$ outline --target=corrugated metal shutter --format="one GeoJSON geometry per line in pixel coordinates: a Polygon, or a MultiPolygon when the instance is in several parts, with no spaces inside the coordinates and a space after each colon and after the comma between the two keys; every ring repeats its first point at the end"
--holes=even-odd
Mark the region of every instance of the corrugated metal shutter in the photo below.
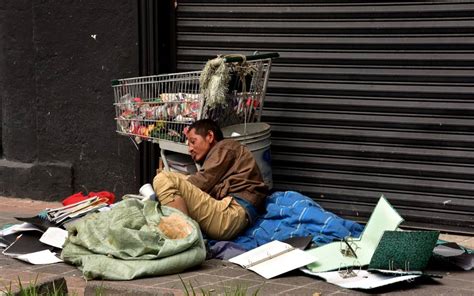
{"type": "Polygon", "coordinates": [[[200,69],[205,61],[219,53],[251,52],[279,52],[282,57],[274,62],[265,104],[264,120],[272,125],[272,151],[275,189],[299,191],[313,198],[325,208],[345,217],[361,220],[367,219],[380,195],[384,194],[408,222],[404,225],[474,233],[474,3],[457,2],[305,1],[256,1],[178,1],[177,16],[177,71],[200,69]]]}

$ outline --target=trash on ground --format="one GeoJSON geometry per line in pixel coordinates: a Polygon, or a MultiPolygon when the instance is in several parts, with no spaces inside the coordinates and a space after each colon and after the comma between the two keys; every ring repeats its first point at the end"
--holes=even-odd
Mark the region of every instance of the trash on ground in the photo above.
{"type": "Polygon", "coordinates": [[[298,248],[296,248],[289,244],[278,241],[273,241],[240,255],[230,259],[229,261],[259,274],[267,279],[269,279],[292,270],[302,267],[317,260],[318,259],[298,248]]]}

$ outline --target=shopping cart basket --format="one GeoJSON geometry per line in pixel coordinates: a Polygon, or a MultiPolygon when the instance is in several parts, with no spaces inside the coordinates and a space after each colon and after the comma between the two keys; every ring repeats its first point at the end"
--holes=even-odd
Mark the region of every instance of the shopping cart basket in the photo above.
{"type": "MultiPolygon", "coordinates": [[[[246,56],[233,55],[224,57],[224,61],[229,68],[230,77],[224,103],[217,106],[207,104],[207,99],[205,95],[201,94],[200,83],[201,71],[168,74],[113,80],[112,85],[114,91],[116,116],[117,132],[122,135],[130,136],[137,142],[144,140],[165,145],[170,142],[184,146],[186,142],[186,127],[195,121],[204,118],[210,118],[218,122],[221,127],[239,123],[260,121],[271,64],[272,58],[278,57],[277,53],[246,56]]],[[[176,147],[171,150],[185,151],[184,147],[176,147]]]]}

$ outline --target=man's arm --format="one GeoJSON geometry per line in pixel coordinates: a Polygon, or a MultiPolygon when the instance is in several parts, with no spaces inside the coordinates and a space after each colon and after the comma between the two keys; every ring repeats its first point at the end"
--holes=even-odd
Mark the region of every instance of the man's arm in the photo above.
{"type": "Polygon", "coordinates": [[[234,151],[227,149],[223,149],[221,148],[211,152],[213,153],[206,159],[203,165],[202,170],[189,177],[187,180],[205,192],[209,193],[212,189],[222,178],[229,170],[234,164],[236,159],[236,155],[234,151]]]}

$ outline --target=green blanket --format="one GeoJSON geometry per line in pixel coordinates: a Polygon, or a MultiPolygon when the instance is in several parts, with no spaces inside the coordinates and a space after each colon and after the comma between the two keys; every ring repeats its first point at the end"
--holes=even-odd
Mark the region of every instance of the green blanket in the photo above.
{"type": "Polygon", "coordinates": [[[194,266],[200,265],[205,259],[206,254],[204,242],[198,224],[193,220],[179,211],[169,207],[162,207],[163,215],[158,208],[158,203],[149,200],[144,202],[134,199],[126,199],[116,204],[114,208],[110,211],[91,214],[67,227],[69,234],[61,254],[62,260],[80,267],[86,279],[93,279],[128,280],[140,277],[161,275],[177,273],[194,266]],[[168,219],[172,222],[178,220],[179,223],[170,223],[168,219]],[[176,234],[179,238],[172,238],[176,234]]]}

